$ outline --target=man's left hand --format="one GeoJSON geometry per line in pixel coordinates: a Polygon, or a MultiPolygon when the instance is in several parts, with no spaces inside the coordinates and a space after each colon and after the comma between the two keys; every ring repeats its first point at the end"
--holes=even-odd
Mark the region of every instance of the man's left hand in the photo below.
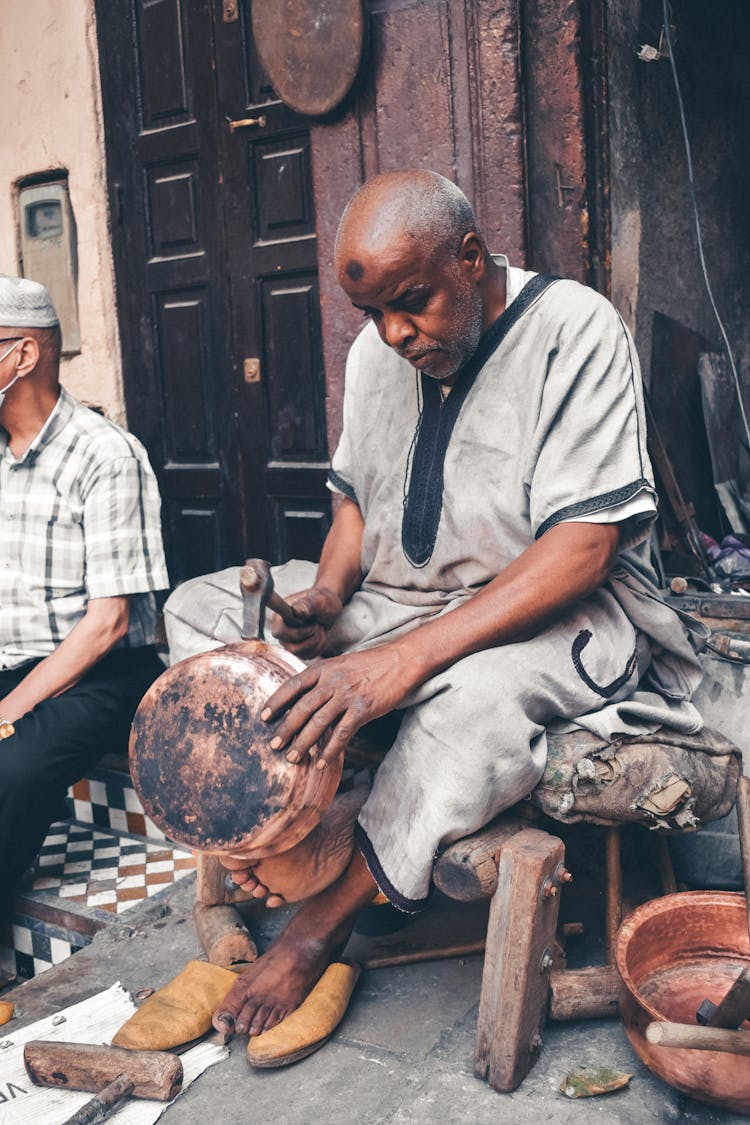
{"type": "Polygon", "coordinates": [[[315,663],[283,684],[268,701],[261,717],[268,722],[287,711],[270,744],[273,749],[285,750],[289,762],[301,762],[307,753],[317,757],[317,768],[322,769],[340,756],[357,730],[367,723],[393,710],[401,704],[415,685],[409,682],[405,668],[390,644],[366,651],[327,659],[315,663]]]}

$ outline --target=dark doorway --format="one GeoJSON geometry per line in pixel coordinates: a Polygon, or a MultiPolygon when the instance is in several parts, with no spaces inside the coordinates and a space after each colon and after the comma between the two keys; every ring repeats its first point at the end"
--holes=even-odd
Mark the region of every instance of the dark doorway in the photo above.
{"type": "Polygon", "coordinates": [[[145,443],[161,485],[170,574],[174,583],[258,555],[276,562],[292,557],[316,558],[329,523],[330,505],[324,482],[327,457],[314,212],[308,122],[280,103],[259,65],[252,44],[249,0],[129,0],[118,5],[96,0],[109,184],[128,425],[145,443]]]}

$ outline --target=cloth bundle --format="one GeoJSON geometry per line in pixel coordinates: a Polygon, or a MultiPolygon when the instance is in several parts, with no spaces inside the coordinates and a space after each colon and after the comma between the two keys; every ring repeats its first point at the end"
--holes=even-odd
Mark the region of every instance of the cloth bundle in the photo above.
{"type": "Polygon", "coordinates": [[[742,773],[742,757],[736,746],[718,732],[705,727],[697,734],[687,734],[663,727],[653,733],[620,737],[608,742],[587,731],[577,730],[564,733],[548,732],[548,758],[543,777],[530,796],[531,803],[553,819],[565,823],[587,822],[609,825],[639,823],[653,829],[690,830],[727,815],[734,802],[737,783],[742,773]]]}

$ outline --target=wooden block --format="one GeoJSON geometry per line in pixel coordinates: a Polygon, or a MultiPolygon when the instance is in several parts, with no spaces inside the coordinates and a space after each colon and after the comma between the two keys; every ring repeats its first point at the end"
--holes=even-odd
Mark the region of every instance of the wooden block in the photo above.
{"type": "Polygon", "coordinates": [[[619,997],[621,984],[618,972],[614,966],[596,966],[578,970],[552,971],[550,975],[550,991],[549,1014],[553,1020],[565,1020],[614,1017],[618,1015],[619,997]]]}
{"type": "Polygon", "coordinates": [[[196,898],[198,903],[209,906],[224,904],[226,900],[225,878],[226,873],[217,856],[204,852],[197,852],[197,875],[196,898]]]}
{"type": "Polygon", "coordinates": [[[506,817],[497,819],[474,835],[462,839],[449,846],[437,860],[433,874],[435,885],[447,896],[456,900],[468,902],[492,896],[496,890],[498,878],[498,864],[503,846],[519,832],[528,829],[528,822],[519,818],[506,817]]]}
{"type": "Polygon", "coordinates": [[[515,1090],[538,1057],[549,989],[549,975],[559,907],[559,897],[544,894],[545,882],[553,879],[558,866],[564,860],[564,847],[561,840],[537,829],[526,828],[507,841],[501,849],[496,891],[491,901],[475,1049],[475,1073],[487,1080],[493,1089],[504,1092],[515,1090]]]}
{"type": "Polygon", "coordinates": [[[209,905],[195,903],[193,913],[197,933],[209,961],[213,964],[227,966],[241,962],[251,962],[258,958],[257,948],[238,911],[231,905],[209,905]]]}

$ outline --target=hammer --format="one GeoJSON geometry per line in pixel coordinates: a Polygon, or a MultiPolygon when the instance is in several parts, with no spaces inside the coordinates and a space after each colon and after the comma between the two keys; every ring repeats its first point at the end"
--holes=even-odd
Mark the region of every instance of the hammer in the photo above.
{"type": "Polygon", "coordinates": [[[169,1101],[181,1091],[183,1079],[183,1064],[176,1055],[163,1051],[126,1050],[122,1048],[53,1041],[31,1041],[24,1046],[24,1065],[34,1085],[97,1093],[97,1094],[62,1125],[89,1125],[103,1120],[122,1099],[129,1096],[169,1101]]]}
{"type": "Polygon", "coordinates": [[[292,627],[308,624],[308,619],[280,596],[275,590],[269,565],[264,559],[248,559],[240,570],[240,585],[243,598],[243,621],[242,638],[264,640],[265,611],[267,607],[277,613],[287,625],[292,627]]]}

